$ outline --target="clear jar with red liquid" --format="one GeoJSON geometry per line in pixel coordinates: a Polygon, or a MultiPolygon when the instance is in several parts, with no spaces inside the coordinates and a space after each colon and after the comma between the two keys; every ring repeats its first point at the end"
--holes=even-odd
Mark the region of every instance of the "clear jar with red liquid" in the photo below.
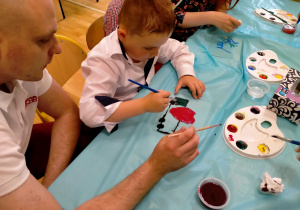
{"type": "Polygon", "coordinates": [[[283,23],[283,26],[282,31],[288,34],[294,34],[296,30],[296,27],[290,24],[285,23],[284,25],[283,23]]]}

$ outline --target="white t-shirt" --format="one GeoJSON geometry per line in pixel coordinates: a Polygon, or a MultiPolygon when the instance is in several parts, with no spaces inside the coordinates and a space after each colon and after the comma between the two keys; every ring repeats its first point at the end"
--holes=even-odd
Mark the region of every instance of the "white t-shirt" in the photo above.
{"type": "Polygon", "coordinates": [[[50,87],[52,82],[52,78],[46,70],[44,70],[43,77],[40,81],[34,82],[15,80],[8,84],[6,84],[11,93],[6,93],[0,90],[0,197],[16,189],[26,181],[30,172],[26,166],[25,157],[24,155],[27,149],[31,133],[36,110],[38,102],[38,97],[45,93],[50,87]]]}
{"type": "Polygon", "coordinates": [[[145,82],[144,70],[141,66],[134,64],[131,58],[126,53],[122,51],[116,30],[105,38],[89,52],[87,59],[83,62],[81,67],[83,76],[86,79],[79,104],[80,114],[81,119],[88,127],[94,127],[105,126],[108,132],[111,132],[117,123],[104,121],[115,112],[121,102],[117,102],[106,106],[104,106],[95,99],[95,96],[105,96],[123,101],[132,100],[137,93],[138,86],[128,81],[129,78],[142,84],[149,84],[155,72],[154,65],[156,62],[165,63],[171,60],[171,63],[176,70],[179,78],[185,75],[190,75],[195,76],[193,65],[194,65],[194,55],[190,52],[184,42],[180,42],[173,39],[168,39],[167,41],[159,50],[158,56],[155,57],[146,81],[145,82]]]}

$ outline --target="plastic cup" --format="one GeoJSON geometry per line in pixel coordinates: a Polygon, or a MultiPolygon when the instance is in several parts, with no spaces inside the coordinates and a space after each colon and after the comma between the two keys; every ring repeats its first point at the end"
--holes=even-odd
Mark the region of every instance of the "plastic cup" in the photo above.
{"type": "Polygon", "coordinates": [[[198,195],[202,203],[209,208],[214,209],[221,209],[228,205],[230,201],[231,195],[230,197],[230,192],[226,184],[222,181],[218,179],[214,178],[207,178],[203,180],[199,183],[198,190],[198,195]],[[218,206],[217,203],[221,203],[218,206]],[[207,187],[206,188],[206,189],[203,188],[207,187]],[[226,200],[223,199],[225,198],[226,200]]]}
{"type": "Polygon", "coordinates": [[[265,82],[261,80],[257,79],[252,79],[248,81],[247,86],[248,86],[247,93],[251,96],[255,98],[262,98],[270,89],[269,85],[265,82]]]}

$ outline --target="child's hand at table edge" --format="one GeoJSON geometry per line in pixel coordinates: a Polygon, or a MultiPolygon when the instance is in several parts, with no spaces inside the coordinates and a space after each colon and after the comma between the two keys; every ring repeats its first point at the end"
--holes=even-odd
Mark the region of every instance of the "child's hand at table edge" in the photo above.
{"type": "Polygon", "coordinates": [[[204,83],[195,77],[191,75],[185,75],[180,78],[174,92],[176,94],[179,92],[180,88],[188,86],[192,93],[192,96],[196,99],[200,99],[203,94],[204,90],[205,92],[205,87],[204,83]]]}
{"type": "Polygon", "coordinates": [[[162,90],[158,90],[159,92],[157,93],[151,92],[146,96],[143,98],[144,102],[144,108],[146,112],[160,112],[164,110],[168,105],[169,104],[169,100],[170,92],[162,90]]]}
{"type": "Polygon", "coordinates": [[[152,166],[153,171],[161,175],[165,175],[165,174],[170,172],[175,171],[187,165],[191,162],[197,157],[199,153],[198,149],[199,139],[198,135],[195,131],[195,128],[191,125],[187,130],[184,126],[179,130],[174,133],[182,132],[179,136],[169,138],[165,136],[160,140],[154,149],[153,152],[147,162],[152,166]]]}

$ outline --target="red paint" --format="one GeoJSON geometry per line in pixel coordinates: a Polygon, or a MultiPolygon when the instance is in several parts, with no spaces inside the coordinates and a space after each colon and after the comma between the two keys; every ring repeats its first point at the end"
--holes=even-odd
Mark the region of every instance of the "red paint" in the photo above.
{"type": "Polygon", "coordinates": [[[237,127],[235,125],[231,124],[227,126],[227,128],[230,132],[235,133],[238,131],[237,127]]]}
{"type": "Polygon", "coordinates": [[[262,74],[258,76],[262,79],[267,79],[267,76],[262,74]]]}
{"type": "Polygon", "coordinates": [[[227,196],[225,190],[219,185],[215,183],[209,182],[207,183],[206,183],[200,187],[200,192],[204,200],[209,204],[213,206],[221,206],[225,204],[227,200],[227,196]]]}
{"type": "Polygon", "coordinates": [[[232,134],[231,136],[230,134],[228,138],[229,140],[230,141],[234,141],[232,134]]]}
{"type": "Polygon", "coordinates": [[[288,34],[293,34],[296,30],[297,29],[293,26],[288,24],[284,24],[282,30],[284,32],[288,34]]]}
{"type": "Polygon", "coordinates": [[[181,122],[188,124],[193,124],[195,121],[194,116],[196,113],[192,110],[190,108],[182,107],[176,107],[178,108],[174,108],[170,109],[170,113],[171,113],[173,117],[181,122]]]}

